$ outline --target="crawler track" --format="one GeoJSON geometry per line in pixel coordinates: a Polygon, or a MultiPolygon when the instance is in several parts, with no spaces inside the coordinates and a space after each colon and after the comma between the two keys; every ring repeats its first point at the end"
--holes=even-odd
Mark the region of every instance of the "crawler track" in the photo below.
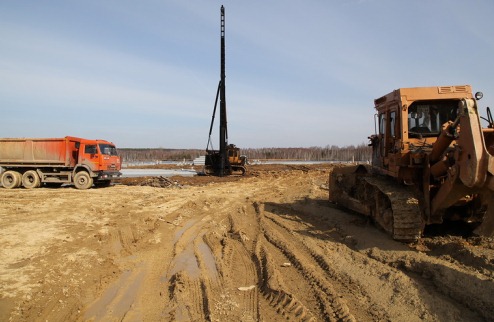
{"type": "MultiPolygon", "coordinates": [[[[414,241],[421,237],[424,226],[418,201],[411,188],[402,186],[397,183],[385,178],[375,177],[366,177],[364,181],[375,189],[375,194],[379,194],[381,198],[387,198],[386,202],[376,204],[376,214],[391,212],[392,219],[390,225],[381,225],[392,235],[394,239],[402,241],[414,241]]],[[[377,218],[378,222],[382,222],[382,218],[377,218]]]]}
{"type": "Polygon", "coordinates": [[[361,166],[357,167],[350,167],[335,169],[331,175],[330,182],[330,200],[339,204],[343,207],[350,209],[370,217],[396,240],[408,242],[416,240],[421,237],[424,226],[421,214],[419,203],[412,189],[399,184],[391,179],[383,176],[367,174],[367,170],[361,166]]]}

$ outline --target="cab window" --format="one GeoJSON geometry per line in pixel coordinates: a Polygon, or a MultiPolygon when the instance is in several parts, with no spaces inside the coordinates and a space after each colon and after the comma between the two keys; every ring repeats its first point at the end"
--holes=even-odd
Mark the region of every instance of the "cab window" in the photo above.
{"type": "Polygon", "coordinates": [[[437,100],[435,101],[417,101],[410,105],[408,112],[408,121],[409,137],[413,138],[438,136],[442,129],[442,125],[448,121],[455,121],[457,114],[458,104],[458,100],[437,100]]]}
{"type": "Polygon", "coordinates": [[[395,137],[396,121],[396,112],[394,111],[390,113],[390,135],[391,137],[395,137]]]}
{"type": "Polygon", "coordinates": [[[386,115],[384,113],[379,115],[379,134],[384,134],[386,130],[386,115]]]}
{"type": "Polygon", "coordinates": [[[108,144],[99,144],[100,153],[104,155],[116,156],[117,154],[117,150],[115,147],[115,146],[108,144]]]}
{"type": "Polygon", "coordinates": [[[87,154],[95,154],[97,153],[97,149],[96,145],[86,145],[85,147],[85,151],[83,151],[87,154]]]}

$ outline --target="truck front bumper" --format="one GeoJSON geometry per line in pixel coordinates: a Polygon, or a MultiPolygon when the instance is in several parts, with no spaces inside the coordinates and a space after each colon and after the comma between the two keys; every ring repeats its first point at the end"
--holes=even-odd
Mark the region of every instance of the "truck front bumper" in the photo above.
{"type": "Polygon", "coordinates": [[[122,175],[122,173],[118,171],[100,171],[97,176],[97,180],[110,180],[121,177],[122,175]]]}

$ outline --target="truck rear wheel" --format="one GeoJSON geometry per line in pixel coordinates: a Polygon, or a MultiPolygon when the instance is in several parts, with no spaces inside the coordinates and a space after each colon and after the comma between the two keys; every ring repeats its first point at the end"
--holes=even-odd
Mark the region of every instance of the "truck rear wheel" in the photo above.
{"type": "Polygon", "coordinates": [[[21,174],[15,171],[10,170],[3,173],[0,180],[4,188],[11,189],[19,187],[21,183],[21,174]]]}
{"type": "Polygon", "coordinates": [[[20,173],[16,171],[14,171],[14,175],[18,176],[17,177],[17,186],[16,184],[15,188],[19,188],[22,184],[22,177],[21,173],[20,173]]]}
{"type": "Polygon", "coordinates": [[[82,190],[90,188],[93,184],[93,178],[85,171],[79,171],[74,177],[74,184],[77,189],[81,189],[82,190]]]}
{"type": "Polygon", "coordinates": [[[32,170],[28,170],[23,174],[22,179],[22,185],[27,189],[31,189],[40,187],[41,184],[40,179],[36,171],[32,170]]]}

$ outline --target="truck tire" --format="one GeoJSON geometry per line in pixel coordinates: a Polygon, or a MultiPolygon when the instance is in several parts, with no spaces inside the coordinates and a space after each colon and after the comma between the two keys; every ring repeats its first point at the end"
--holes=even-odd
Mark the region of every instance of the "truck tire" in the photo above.
{"type": "Polygon", "coordinates": [[[21,183],[21,174],[15,171],[10,170],[3,173],[0,180],[2,184],[3,187],[7,189],[11,189],[19,187],[21,183]]]}
{"type": "Polygon", "coordinates": [[[40,178],[35,170],[28,170],[23,174],[22,179],[22,185],[27,189],[31,189],[40,187],[41,183],[40,178]]]}
{"type": "Polygon", "coordinates": [[[74,177],[74,184],[77,189],[81,189],[82,190],[90,188],[93,184],[93,178],[85,171],[79,171],[74,177]]]}
{"type": "Polygon", "coordinates": [[[17,188],[21,187],[22,183],[22,174],[16,171],[14,171],[14,175],[18,176],[17,177],[17,184],[15,188],[17,188]]]}

